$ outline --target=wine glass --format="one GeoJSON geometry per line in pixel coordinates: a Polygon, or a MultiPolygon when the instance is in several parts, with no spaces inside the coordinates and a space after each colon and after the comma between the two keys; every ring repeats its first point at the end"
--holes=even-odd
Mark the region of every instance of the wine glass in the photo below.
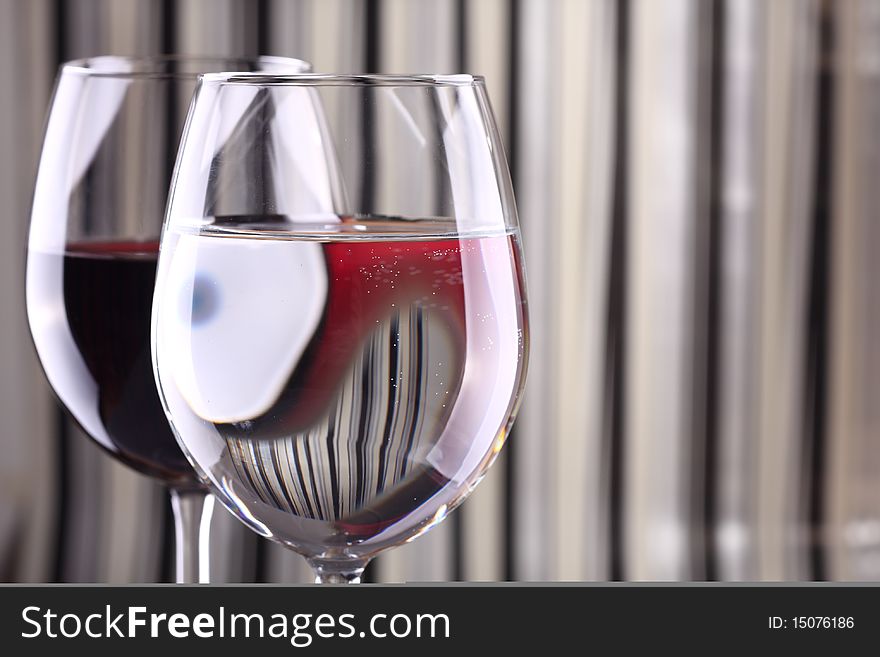
{"type": "Polygon", "coordinates": [[[138,471],[165,483],[170,490],[176,529],[177,582],[207,581],[207,533],[213,501],[178,447],[165,418],[155,386],[150,359],[150,316],[161,226],[179,135],[199,72],[224,70],[298,72],[309,70],[309,65],[297,59],[266,57],[250,59],[162,56],[143,58],[104,56],[64,63],[59,72],[49,115],[36,183],[29,235],[26,283],[27,310],[33,340],[46,375],[59,399],[86,433],[110,454],[138,471]]]}
{"type": "Polygon", "coordinates": [[[179,443],[219,500],[249,527],[305,556],[321,582],[357,582],[368,561],[381,550],[409,541],[439,523],[473,489],[500,451],[517,410],[527,369],[528,329],[520,240],[510,178],[482,77],[466,75],[269,75],[253,74],[207,74],[200,78],[179,152],[162,239],[153,308],[153,360],[160,396],[179,443]]]}

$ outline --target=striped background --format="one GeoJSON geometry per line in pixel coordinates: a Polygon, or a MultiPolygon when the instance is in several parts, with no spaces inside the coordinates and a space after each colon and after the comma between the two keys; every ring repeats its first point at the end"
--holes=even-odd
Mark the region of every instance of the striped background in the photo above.
{"type": "MultiPolygon", "coordinates": [[[[368,573],[371,580],[792,579],[880,579],[880,350],[874,338],[880,328],[880,202],[880,0],[110,0],[0,0],[0,196],[8,233],[0,243],[0,371],[0,580],[149,581],[169,578],[170,520],[162,490],[100,454],[58,411],[32,354],[23,311],[23,245],[43,118],[57,64],[64,59],[107,53],[280,54],[308,58],[318,71],[471,72],[485,74],[512,165],[526,249],[534,338],[527,394],[520,421],[501,459],[465,506],[431,534],[379,558],[368,573]]],[[[217,581],[294,581],[311,579],[300,559],[258,539],[220,511],[214,525],[213,578],[217,581]]]]}

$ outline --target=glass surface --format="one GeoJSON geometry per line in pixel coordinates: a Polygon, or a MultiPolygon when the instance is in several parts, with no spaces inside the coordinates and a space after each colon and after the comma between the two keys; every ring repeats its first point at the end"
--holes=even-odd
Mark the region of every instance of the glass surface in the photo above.
{"type": "Polygon", "coordinates": [[[166,411],[185,453],[210,483],[219,500],[254,530],[307,556],[322,581],[355,581],[368,560],[379,551],[412,539],[442,520],[472,490],[500,451],[516,411],[527,369],[528,327],[519,232],[507,167],[482,80],[471,76],[220,75],[204,75],[195,94],[177,164],[162,241],[153,311],[154,368],[166,411]]]}
{"type": "Polygon", "coordinates": [[[178,447],[163,412],[152,373],[150,354],[150,316],[161,226],[178,142],[198,72],[228,70],[301,72],[309,68],[303,61],[282,58],[228,59],[173,57],[133,58],[108,56],[70,62],[60,68],[50,109],[36,183],[29,234],[26,283],[27,310],[32,336],[44,371],[59,399],[86,433],[115,458],[187,495],[187,508],[205,508],[201,483],[178,447]]]}

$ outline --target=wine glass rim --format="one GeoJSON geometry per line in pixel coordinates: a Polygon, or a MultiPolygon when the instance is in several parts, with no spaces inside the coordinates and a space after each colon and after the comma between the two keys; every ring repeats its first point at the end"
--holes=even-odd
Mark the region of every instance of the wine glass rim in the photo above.
{"type": "Polygon", "coordinates": [[[461,73],[457,74],[350,74],[328,73],[300,73],[230,72],[202,73],[199,77],[202,84],[221,85],[288,86],[385,86],[393,87],[412,86],[484,86],[484,76],[461,73]]]}
{"type": "Polygon", "coordinates": [[[61,69],[64,74],[75,74],[94,77],[129,79],[148,78],[177,79],[195,79],[204,73],[198,71],[188,72],[160,70],[161,65],[170,63],[209,64],[226,63],[233,65],[237,62],[245,62],[264,65],[289,66],[304,70],[311,70],[311,64],[305,60],[291,57],[269,55],[251,56],[199,55],[176,54],[163,54],[146,56],[102,55],[71,60],[61,63],[61,69]],[[138,65],[144,67],[137,70],[112,68],[114,64],[138,65]]]}

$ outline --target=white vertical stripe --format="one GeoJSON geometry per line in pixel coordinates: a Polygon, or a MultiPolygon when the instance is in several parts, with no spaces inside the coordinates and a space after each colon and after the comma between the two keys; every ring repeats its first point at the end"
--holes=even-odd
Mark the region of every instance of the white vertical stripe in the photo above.
{"type": "MultiPolygon", "coordinates": [[[[381,5],[381,23],[380,64],[383,72],[411,73],[454,72],[455,16],[455,3],[451,0],[384,0],[381,5]]],[[[446,522],[409,544],[390,550],[379,558],[378,571],[383,581],[421,581],[448,580],[452,575],[452,523],[446,522]]],[[[424,194],[426,190],[433,190],[434,182],[432,177],[419,176],[418,167],[411,167],[413,178],[407,182],[402,181],[395,170],[395,176],[380,174],[379,179],[387,185],[383,192],[397,204],[402,195],[402,187],[412,189],[414,194],[424,194]]],[[[379,188],[377,196],[381,203],[383,190],[379,188]]],[[[424,201],[413,202],[424,207],[424,201]]],[[[379,166],[394,164],[386,162],[379,166]]]]}
{"type": "Polygon", "coordinates": [[[267,562],[267,569],[266,578],[268,582],[277,583],[314,583],[315,576],[311,568],[304,559],[291,550],[279,544],[269,542],[266,556],[267,562]]]}
{"type": "Polygon", "coordinates": [[[697,8],[693,0],[670,0],[661,4],[647,0],[637,0],[631,4],[632,99],[630,164],[632,204],[628,220],[626,374],[626,459],[624,479],[626,576],[639,580],[673,580],[689,578],[689,502],[693,336],[692,330],[695,220],[696,146],[697,8]]]}
{"type": "Polygon", "coordinates": [[[149,55],[161,52],[162,46],[162,26],[163,20],[160,2],[153,0],[146,2],[142,0],[104,0],[104,8],[107,18],[107,26],[108,54],[149,55]]]}
{"type": "Polygon", "coordinates": [[[758,297],[760,247],[759,240],[762,185],[761,148],[761,111],[764,100],[762,74],[765,61],[761,0],[736,0],[727,4],[724,60],[722,150],[722,259],[718,381],[717,522],[714,546],[717,551],[718,577],[723,580],[757,580],[757,492],[754,481],[760,438],[757,427],[759,356],[756,340],[759,315],[755,302],[758,297]]]}
{"type": "Polygon", "coordinates": [[[559,4],[533,0],[520,2],[519,32],[515,37],[520,48],[518,82],[519,123],[516,129],[516,186],[530,296],[531,350],[526,392],[516,432],[515,461],[515,524],[512,538],[515,542],[515,578],[527,580],[547,580],[551,577],[555,530],[553,470],[559,432],[557,419],[552,410],[557,393],[554,339],[558,251],[560,245],[559,218],[558,138],[561,132],[556,122],[560,81],[556,73],[560,55],[557,37],[559,4]]]}
{"type": "Polygon", "coordinates": [[[555,122],[565,127],[559,136],[559,210],[554,227],[559,245],[557,320],[553,323],[557,373],[555,403],[549,410],[559,420],[554,470],[555,552],[553,578],[562,580],[607,579],[607,516],[603,450],[603,387],[605,356],[605,312],[607,299],[613,171],[616,28],[615,6],[605,0],[565,0],[561,5],[560,29],[564,56],[560,58],[560,95],[555,122]]]}
{"type": "Polygon", "coordinates": [[[155,581],[162,556],[163,545],[156,538],[155,528],[161,524],[168,495],[164,487],[139,474],[119,462],[108,459],[103,484],[106,490],[110,491],[100,509],[102,526],[107,527],[106,540],[95,546],[100,570],[99,581],[108,583],[149,582],[155,581]]]}
{"type": "Polygon", "coordinates": [[[461,72],[483,75],[501,133],[505,139],[509,133],[509,58],[511,34],[509,30],[510,4],[509,0],[482,0],[478,2],[465,2],[466,44],[468,59],[465,63],[466,70],[461,72]]]}
{"type": "Polygon", "coordinates": [[[243,526],[241,522],[221,504],[216,504],[211,526],[210,535],[209,582],[218,584],[243,582],[245,577],[252,574],[253,565],[247,558],[253,555],[255,540],[265,540],[257,537],[252,531],[243,526]]]}
{"type": "MultiPolygon", "coordinates": [[[[505,450],[474,492],[456,513],[461,514],[463,533],[463,579],[471,581],[494,581],[504,578],[503,561],[505,550],[505,516],[506,452],[505,450]]],[[[508,76],[509,38],[509,4],[504,0],[484,0],[480,2],[465,3],[466,39],[467,60],[464,64],[465,72],[484,75],[490,100],[502,135],[507,135],[509,94],[508,76]]]]}
{"type": "Polygon", "coordinates": [[[179,0],[174,4],[176,20],[176,48],[179,53],[205,56],[216,55],[230,55],[235,56],[254,55],[253,48],[255,44],[257,3],[244,0],[179,0]]]}
{"type": "Polygon", "coordinates": [[[757,484],[761,550],[760,578],[769,580],[802,579],[808,575],[804,550],[805,538],[798,516],[806,491],[801,488],[803,394],[805,326],[813,192],[813,168],[817,2],[782,0],[764,4],[767,24],[767,67],[763,171],[764,185],[760,242],[762,250],[760,263],[759,390],[760,407],[758,413],[760,447],[757,484]]]}
{"type": "Polygon", "coordinates": [[[314,10],[311,27],[313,34],[318,36],[308,54],[316,72],[361,72],[365,71],[364,52],[366,38],[364,28],[366,4],[365,0],[312,0],[318,5],[314,10]]]}
{"type": "Polygon", "coordinates": [[[380,59],[383,73],[455,73],[455,0],[381,0],[380,59]]]}

